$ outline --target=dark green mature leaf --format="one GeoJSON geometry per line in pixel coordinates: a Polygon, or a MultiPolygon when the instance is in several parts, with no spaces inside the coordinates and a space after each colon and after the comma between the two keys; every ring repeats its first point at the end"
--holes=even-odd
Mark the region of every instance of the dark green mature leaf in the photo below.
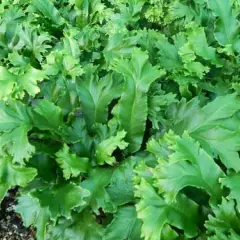
{"type": "Polygon", "coordinates": [[[138,49],[134,49],[132,53],[131,60],[127,60],[121,59],[115,61],[112,67],[115,71],[124,75],[125,79],[125,83],[122,95],[121,95],[116,112],[114,113],[121,126],[127,133],[126,139],[129,144],[128,148],[130,152],[136,152],[141,146],[146,124],[148,108],[147,107],[147,93],[152,82],[161,77],[164,73],[164,71],[160,71],[157,67],[153,67],[148,61],[148,57],[146,53],[141,51],[138,49]]]}
{"type": "Polygon", "coordinates": [[[58,130],[61,126],[63,123],[63,116],[62,109],[53,103],[49,101],[44,99],[39,101],[34,109],[35,114],[33,119],[34,125],[38,128],[42,130],[58,130]]]}
{"type": "Polygon", "coordinates": [[[159,56],[160,54],[159,61],[160,65],[164,67],[167,70],[174,70],[182,67],[182,62],[180,56],[179,56],[177,47],[169,42],[167,38],[163,35],[159,34],[159,36],[157,42],[157,46],[159,49],[159,56]]]}
{"type": "Polygon", "coordinates": [[[96,67],[89,65],[84,68],[85,73],[84,80],[81,80],[77,86],[77,90],[79,95],[80,100],[82,104],[82,108],[84,113],[84,117],[88,126],[90,126],[95,123],[106,123],[108,118],[108,106],[112,101],[120,96],[122,87],[122,81],[118,77],[113,74],[109,74],[102,79],[98,79],[96,72],[96,67]]]}
{"type": "Polygon", "coordinates": [[[32,5],[46,17],[54,23],[54,24],[58,25],[62,25],[64,23],[63,19],[60,15],[59,11],[57,10],[52,2],[53,1],[47,0],[32,0],[32,5]]]}
{"type": "Polygon", "coordinates": [[[149,93],[148,104],[148,117],[151,121],[153,125],[153,128],[158,129],[160,128],[159,123],[164,123],[164,114],[166,110],[169,105],[175,102],[177,102],[176,97],[176,95],[171,93],[165,94],[166,93],[162,90],[160,85],[158,84],[154,84],[153,83],[152,88],[149,93]]]}
{"type": "Polygon", "coordinates": [[[212,206],[213,211],[214,215],[209,215],[209,220],[207,220],[205,226],[207,227],[207,231],[210,233],[214,232],[215,234],[223,233],[227,235],[229,233],[234,232],[235,234],[239,233],[240,229],[240,223],[239,212],[235,210],[235,204],[233,200],[229,200],[229,201],[224,198],[223,197],[222,202],[219,206],[212,206]]]}
{"type": "Polygon", "coordinates": [[[58,217],[63,216],[67,218],[70,218],[71,212],[71,210],[77,207],[86,205],[86,198],[90,195],[89,191],[83,188],[72,183],[66,183],[62,185],[57,185],[52,188],[50,188],[42,190],[38,190],[32,193],[34,197],[39,199],[40,205],[45,208],[45,207],[49,209],[50,215],[52,220],[56,221],[58,217]]]}
{"type": "Polygon", "coordinates": [[[74,239],[79,240],[97,240],[102,239],[104,232],[104,230],[101,225],[97,223],[95,218],[89,210],[88,208],[87,210],[86,210],[79,214],[74,214],[72,220],[60,220],[58,224],[54,226],[51,226],[48,233],[48,240],[60,240],[58,239],[65,240],[70,240],[74,239]]]}
{"type": "Polygon", "coordinates": [[[100,208],[101,208],[106,212],[112,212],[116,209],[107,191],[106,190],[106,186],[109,185],[111,178],[112,174],[112,170],[110,169],[102,169],[98,168],[93,170],[90,174],[88,179],[84,180],[81,184],[82,187],[90,192],[90,196],[86,199],[87,203],[91,206],[92,210],[96,213],[98,213],[100,208]]]}
{"type": "Polygon", "coordinates": [[[239,36],[240,26],[238,21],[232,12],[232,8],[231,4],[229,0],[221,0],[223,1],[215,0],[208,0],[208,4],[210,8],[213,12],[218,18],[215,23],[215,37],[219,44],[226,47],[228,46],[232,47],[235,51],[239,52],[240,50],[240,40],[239,36]]]}
{"type": "Polygon", "coordinates": [[[128,239],[129,240],[140,240],[140,234],[141,222],[138,218],[137,220],[137,215],[135,207],[131,206],[128,206],[120,208],[119,209],[115,215],[113,221],[108,225],[104,234],[104,236],[103,240],[113,240],[117,239],[122,240],[128,239]]]}
{"type": "Polygon", "coordinates": [[[135,201],[134,200],[134,187],[133,183],[134,169],[135,164],[136,164],[133,159],[129,158],[115,169],[113,172],[110,183],[111,184],[107,187],[107,191],[111,198],[114,203],[115,204],[119,206],[119,205],[123,205],[127,203],[135,201]]]}
{"type": "Polygon", "coordinates": [[[47,224],[49,220],[50,215],[48,210],[47,207],[41,207],[38,199],[31,196],[31,194],[22,194],[18,199],[18,203],[15,209],[17,213],[21,214],[23,220],[24,226],[29,227],[34,224],[35,225],[37,229],[37,233],[36,235],[37,239],[41,240],[45,240],[46,238],[46,230],[47,224]]]}

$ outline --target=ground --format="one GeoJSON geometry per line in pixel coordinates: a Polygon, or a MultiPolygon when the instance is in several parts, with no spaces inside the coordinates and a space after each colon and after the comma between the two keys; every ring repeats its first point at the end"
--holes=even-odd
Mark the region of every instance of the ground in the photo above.
{"type": "Polygon", "coordinates": [[[34,234],[34,230],[30,228],[25,228],[19,215],[14,212],[13,208],[16,203],[16,197],[17,191],[18,190],[14,189],[10,191],[9,191],[7,195],[3,201],[2,200],[0,211],[0,240],[33,240],[35,239],[34,234]]]}

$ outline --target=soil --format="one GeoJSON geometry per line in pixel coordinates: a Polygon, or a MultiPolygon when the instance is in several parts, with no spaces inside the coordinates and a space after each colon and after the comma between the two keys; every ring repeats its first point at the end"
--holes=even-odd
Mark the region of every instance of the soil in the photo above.
{"type": "Polygon", "coordinates": [[[16,199],[17,189],[13,189],[9,191],[4,199],[1,204],[0,211],[0,240],[35,240],[34,234],[35,236],[35,234],[33,229],[24,227],[21,219],[19,215],[15,213],[13,208],[16,203],[16,199]]]}

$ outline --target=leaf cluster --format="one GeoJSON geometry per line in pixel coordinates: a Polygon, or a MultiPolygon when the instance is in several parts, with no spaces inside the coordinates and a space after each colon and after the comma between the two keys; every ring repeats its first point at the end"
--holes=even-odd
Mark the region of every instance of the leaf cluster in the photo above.
{"type": "Polygon", "coordinates": [[[21,215],[25,226],[35,226],[37,240],[178,240],[184,239],[209,240],[240,240],[240,97],[239,63],[240,59],[240,1],[235,0],[43,0],[2,0],[0,7],[0,202],[10,189],[17,186],[19,190],[15,211],[21,215]]]}

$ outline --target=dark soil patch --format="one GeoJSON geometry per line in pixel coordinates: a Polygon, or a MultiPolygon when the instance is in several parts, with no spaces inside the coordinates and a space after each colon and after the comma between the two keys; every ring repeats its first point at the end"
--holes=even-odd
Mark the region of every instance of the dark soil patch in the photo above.
{"type": "Polygon", "coordinates": [[[17,191],[17,189],[10,190],[4,199],[1,204],[0,213],[0,240],[33,240],[35,239],[34,235],[34,230],[30,228],[25,228],[19,215],[15,213],[13,208],[16,203],[16,197],[17,191]]]}

